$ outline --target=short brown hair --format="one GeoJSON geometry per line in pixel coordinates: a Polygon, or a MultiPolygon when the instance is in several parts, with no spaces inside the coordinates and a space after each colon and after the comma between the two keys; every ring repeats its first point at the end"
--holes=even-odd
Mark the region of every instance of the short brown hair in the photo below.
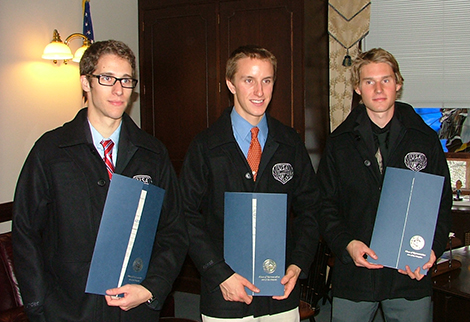
{"type": "Polygon", "coordinates": [[[353,88],[357,88],[360,83],[360,72],[362,67],[370,63],[387,63],[392,69],[394,73],[397,84],[402,85],[404,80],[400,72],[398,63],[392,54],[385,50],[381,48],[374,48],[367,51],[359,54],[352,64],[352,78],[353,88]]]}
{"type": "Polygon", "coordinates": [[[258,46],[252,45],[238,47],[238,48],[232,52],[226,64],[226,79],[232,81],[233,78],[237,71],[238,65],[238,61],[243,58],[247,58],[264,60],[268,61],[272,64],[274,72],[273,81],[277,80],[276,79],[277,69],[277,60],[275,56],[271,52],[264,48],[258,46]]]}
{"type": "MultiPolygon", "coordinates": [[[[90,82],[90,76],[96,69],[99,60],[103,55],[110,54],[115,55],[128,61],[131,66],[132,70],[132,77],[135,77],[136,63],[136,59],[134,54],[132,51],[124,42],[115,40],[108,40],[104,41],[99,41],[92,44],[85,52],[82,57],[80,61],[79,67],[80,71],[80,75],[85,75],[90,82]]],[[[86,94],[83,90],[83,95],[85,102],[87,99],[86,94]]]]}

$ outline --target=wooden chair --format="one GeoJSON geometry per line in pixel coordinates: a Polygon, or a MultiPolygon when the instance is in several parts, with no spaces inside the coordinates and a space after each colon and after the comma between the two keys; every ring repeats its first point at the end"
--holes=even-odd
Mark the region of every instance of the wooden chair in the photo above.
{"type": "Polygon", "coordinates": [[[313,262],[310,268],[309,274],[307,278],[300,281],[301,294],[300,295],[301,300],[299,305],[300,317],[301,320],[308,319],[312,322],[316,322],[314,317],[319,313],[319,307],[318,302],[323,298],[327,297],[329,286],[327,280],[327,271],[328,261],[332,256],[331,252],[323,239],[320,239],[314,261],[313,262]]]}
{"type": "Polygon", "coordinates": [[[14,272],[12,243],[11,238],[11,232],[8,232],[0,234],[0,322],[23,322],[28,321],[26,314],[24,311],[20,293],[14,272]]]}

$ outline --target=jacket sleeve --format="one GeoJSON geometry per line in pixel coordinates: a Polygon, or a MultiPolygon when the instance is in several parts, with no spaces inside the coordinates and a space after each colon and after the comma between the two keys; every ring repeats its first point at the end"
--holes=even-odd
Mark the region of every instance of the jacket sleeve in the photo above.
{"type": "Polygon", "coordinates": [[[166,190],[153,249],[151,261],[148,269],[147,278],[140,284],[145,287],[152,293],[154,300],[148,305],[154,309],[160,309],[171,290],[172,286],[180,271],[187,253],[188,239],[186,227],[181,209],[181,200],[179,187],[176,175],[171,163],[166,149],[164,149],[161,162],[162,166],[159,171],[160,176],[155,184],[166,190]]]}
{"type": "Polygon", "coordinates": [[[332,151],[334,149],[329,143],[326,147],[324,154],[320,162],[318,170],[318,175],[320,183],[320,192],[322,199],[322,209],[317,218],[320,229],[320,233],[325,239],[328,245],[337,258],[343,262],[348,263],[352,261],[346,249],[347,245],[354,239],[345,223],[345,219],[341,215],[339,209],[339,188],[341,184],[340,177],[336,172],[335,167],[335,159],[332,151]]]}
{"type": "Polygon", "coordinates": [[[213,195],[208,191],[209,183],[209,173],[205,158],[203,143],[201,140],[195,139],[189,147],[180,175],[180,185],[182,190],[183,210],[185,216],[190,242],[189,253],[200,274],[202,275],[212,291],[217,289],[219,285],[235,272],[225,263],[224,257],[218,255],[217,248],[207,229],[206,220],[207,214],[203,213],[203,207],[208,201],[209,195],[213,195]]]}
{"type": "Polygon", "coordinates": [[[293,193],[292,208],[294,228],[293,227],[294,247],[291,254],[291,262],[287,265],[294,264],[302,269],[300,278],[306,278],[312,262],[314,258],[318,243],[319,237],[319,230],[316,217],[320,210],[321,206],[320,193],[318,181],[309,156],[303,143],[300,139],[296,146],[296,155],[297,183],[293,193]]]}
{"type": "Polygon", "coordinates": [[[45,165],[41,162],[36,145],[32,150],[27,158],[20,174],[15,193],[14,202],[12,228],[12,240],[16,274],[25,308],[29,321],[45,321],[43,310],[43,305],[47,287],[45,280],[43,246],[42,232],[45,228],[48,215],[48,208],[50,204],[49,188],[46,174],[45,165]]]}

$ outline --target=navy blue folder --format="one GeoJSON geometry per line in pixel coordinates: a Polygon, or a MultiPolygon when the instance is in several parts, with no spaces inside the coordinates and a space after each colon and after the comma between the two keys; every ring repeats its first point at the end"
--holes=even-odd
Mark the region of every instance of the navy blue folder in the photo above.
{"type": "Polygon", "coordinates": [[[436,175],[391,167],[387,167],[385,175],[373,232],[370,248],[376,252],[379,260],[367,259],[373,263],[381,264],[387,267],[405,270],[406,264],[413,271],[422,266],[429,260],[432,247],[443,187],[444,177],[436,175]]]}
{"type": "Polygon", "coordinates": [[[103,212],[89,272],[85,292],[89,293],[105,295],[107,290],[129,284],[139,284],[145,279],[152,251],[165,191],[155,185],[149,184],[114,173],[112,178],[103,212]]]}
{"type": "Polygon", "coordinates": [[[272,296],[284,294],[284,287],[280,282],[285,273],[286,222],[287,218],[287,194],[225,192],[224,242],[224,255],[226,263],[236,272],[247,279],[261,290],[258,294],[246,289],[249,295],[272,296]]]}

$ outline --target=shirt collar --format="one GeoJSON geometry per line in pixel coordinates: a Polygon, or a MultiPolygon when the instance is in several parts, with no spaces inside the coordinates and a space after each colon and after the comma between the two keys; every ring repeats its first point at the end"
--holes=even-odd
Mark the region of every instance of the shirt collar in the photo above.
{"type": "Polygon", "coordinates": [[[104,139],[110,139],[112,140],[114,144],[113,151],[112,156],[113,154],[113,163],[116,164],[117,162],[117,154],[119,142],[120,133],[122,124],[122,119],[118,127],[109,138],[104,138],[93,126],[89,120],[88,121],[92,136],[93,143],[96,148],[100,153],[103,157],[104,153],[104,149],[102,145],[101,146],[101,141],[104,139]]]}
{"type": "MultiPolygon", "coordinates": [[[[231,118],[233,131],[236,138],[250,142],[251,140],[251,130],[254,126],[251,124],[238,114],[234,107],[231,113],[231,118]]],[[[266,118],[264,113],[262,120],[256,125],[259,129],[258,140],[263,148],[266,141],[268,133],[268,127],[266,118]]]]}

